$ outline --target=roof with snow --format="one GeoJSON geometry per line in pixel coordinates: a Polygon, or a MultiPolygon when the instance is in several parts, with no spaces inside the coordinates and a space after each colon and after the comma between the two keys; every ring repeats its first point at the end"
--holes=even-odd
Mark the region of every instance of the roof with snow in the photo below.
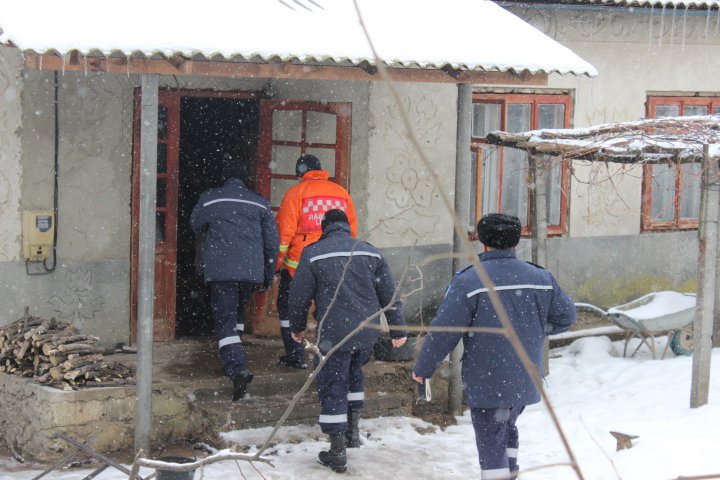
{"type": "Polygon", "coordinates": [[[530,4],[534,3],[555,4],[595,5],[626,6],[678,8],[703,9],[709,9],[720,8],[720,0],[554,0],[556,1],[546,0],[533,1],[527,0],[502,0],[502,3],[523,3],[530,4]]]}
{"type": "MultiPolygon", "coordinates": [[[[304,64],[341,65],[375,64],[374,56],[363,31],[353,0],[206,0],[199,2],[164,0],[126,0],[122,2],[75,0],[70,4],[53,0],[23,0],[3,9],[0,19],[0,42],[16,46],[23,51],[64,55],[75,52],[91,56],[166,58],[177,56],[198,60],[253,62],[284,61],[304,64]]],[[[360,13],[379,55],[389,67],[470,70],[506,72],[555,73],[595,76],[598,72],[592,65],[511,13],[488,0],[393,0],[389,2],[374,0],[357,0],[360,13]]]]}
{"type": "Polygon", "coordinates": [[[489,133],[486,138],[488,143],[525,150],[532,154],[541,154],[553,156],[560,156],[567,159],[580,159],[626,163],[656,163],[672,161],[689,162],[698,161],[702,158],[704,144],[717,144],[720,140],[720,116],[696,116],[692,117],[673,117],[607,124],[587,128],[565,129],[549,129],[515,133],[498,131],[489,133]]]}

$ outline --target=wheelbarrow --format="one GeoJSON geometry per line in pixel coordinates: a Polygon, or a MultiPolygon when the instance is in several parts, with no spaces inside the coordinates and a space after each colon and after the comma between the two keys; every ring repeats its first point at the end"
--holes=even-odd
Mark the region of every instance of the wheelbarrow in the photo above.
{"type": "Polygon", "coordinates": [[[639,338],[640,342],[630,356],[634,356],[644,344],[651,350],[652,358],[656,358],[656,342],[655,337],[666,335],[667,341],[661,357],[663,360],[669,347],[676,355],[691,355],[693,350],[693,322],[695,314],[696,295],[671,291],[662,291],[648,294],[625,304],[609,308],[605,311],[593,305],[585,303],[575,303],[577,308],[588,308],[598,312],[606,317],[614,324],[623,330],[625,337],[623,356],[627,356],[628,343],[634,338],[639,338]]]}

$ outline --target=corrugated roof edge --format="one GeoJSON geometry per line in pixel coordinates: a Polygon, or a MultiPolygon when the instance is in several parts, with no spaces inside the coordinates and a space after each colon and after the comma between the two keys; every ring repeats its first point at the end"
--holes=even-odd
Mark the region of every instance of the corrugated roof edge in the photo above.
{"type": "MultiPolygon", "coordinates": [[[[299,65],[348,66],[375,65],[375,59],[343,57],[339,58],[310,56],[302,58],[295,56],[283,57],[275,54],[264,56],[260,53],[255,53],[248,55],[236,53],[228,57],[220,52],[210,52],[194,51],[188,52],[155,50],[146,52],[139,50],[134,50],[130,52],[114,49],[107,54],[98,48],[91,48],[86,52],[76,49],[72,49],[63,53],[55,49],[39,52],[32,49],[24,49],[23,53],[43,55],[52,55],[62,57],[77,53],[89,57],[104,58],[106,57],[121,58],[167,59],[180,57],[193,61],[222,61],[238,63],[266,63],[281,62],[299,65]]],[[[423,62],[406,62],[386,59],[384,64],[391,68],[422,69],[442,70],[449,67],[454,70],[459,70],[485,72],[506,72],[516,74],[527,72],[533,74],[542,73],[547,74],[556,73],[562,75],[570,74],[580,76],[596,77],[598,73],[594,68],[590,71],[585,70],[579,71],[575,69],[552,69],[534,68],[527,66],[490,65],[482,66],[471,66],[466,64],[423,62]]],[[[0,43],[3,46],[17,48],[11,41],[4,43],[0,43]]]]}
{"type": "Polygon", "coordinates": [[[630,7],[634,6],[641,7],[659,7],[684,8],[704,10],[720,9],[720,0],[554,0],[499,0],[498,4],[526,4],[530,5],[539,3],[544,4],[575,5],[597,5],[613,7],[630,7]]]}

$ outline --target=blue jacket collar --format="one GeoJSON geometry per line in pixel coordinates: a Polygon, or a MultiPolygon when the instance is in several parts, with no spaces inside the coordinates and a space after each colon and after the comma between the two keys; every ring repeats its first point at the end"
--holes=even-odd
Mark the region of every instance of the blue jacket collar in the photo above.
{"type": "Polygon", "coordinates": [[[345,235],[349,236],[351,233],[349,224],[344,222],[334,222],[327,226],[323,233],[321,238],[326,238],[329,236],[341,236],[345,235]]]}
{"type": "Polygon", "coordinates": [[[484,252],[479,255],[480,261],[484,261],[489,260],[505,258],[517,258],[516,251],[514,250],[495,250],[491,251],[484,252]]]}
{"type": "Polygon", "coordinates": [[[225,185],[238,186],[242,188],[247,188],[243,181],[240,179],[236,177],[230,177],[225,183],[225,185]]]}

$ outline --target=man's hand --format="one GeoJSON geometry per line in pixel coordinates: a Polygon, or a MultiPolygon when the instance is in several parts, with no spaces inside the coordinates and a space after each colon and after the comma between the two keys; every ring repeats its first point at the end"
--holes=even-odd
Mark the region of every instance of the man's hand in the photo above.
{"type": "Polygon", "coordinates": [[[406,343],[407,339],[407,337],[404,337],[400,338],[392,339],[391,341],[393,348],[398,348],[402,346],[406,343]]]}
{"type": "Polygon", "coordinates": [[[301,344],[303,343],[304,336],[304,332],[301,332],[297,333],[291,332],[291,335],[294,341],[301,344]]]}
{"type": "Polygon", "coordinates": [[[425,379],[415,374],[415,372],[412,372],[412,380],[420,384],[424,384],[425,383],[425,379]]]}

